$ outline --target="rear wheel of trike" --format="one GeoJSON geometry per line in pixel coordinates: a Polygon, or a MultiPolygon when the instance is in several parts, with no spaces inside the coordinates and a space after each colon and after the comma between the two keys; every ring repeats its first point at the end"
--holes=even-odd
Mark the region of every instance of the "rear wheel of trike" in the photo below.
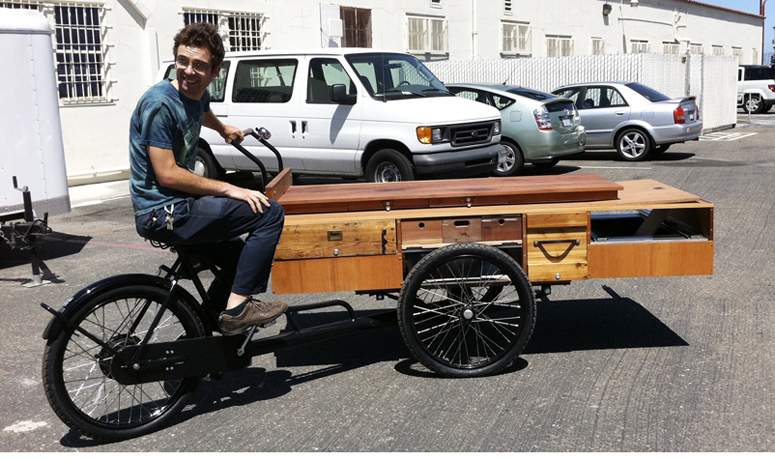
{"type": "MultiPolygon", "coordinates": [[[[74,429],[93,438],[112,441],[140,436],[160,429],[183,409],[199,383],[200,378],[188,378],[131,385],[124,385],[116,381],[111,374],[112,354],[79,331],[65,327],[58,336],[46,345],[43,363],[43,384],[49,403],[61,420],[74,429]]],[[[164,301],[167,291],[162,288],[144,285],[131,285],[113,289],[85,302],[68,315],[73,324],[79,326],[115,349],[140,344],[148,333],[151,323],[164,301]]],[[[203,336],[204,332],[199,318],[185,302],[177,301],[166,310],[148,343],[164,342],[203,336]]]]}
{"type": "Polygon", "coordinates": [[[535,300],[529,280],[517,262],[501,250],[480,244],[452,244],[429,253],[412,268],[400,293],[398,313],[400,329],[409,349],[418,361],[437,374],[454,377],[473,377],[487,375],[501,371],[513,362],[526,345],[534,328],[536,312],[535,300]]]}

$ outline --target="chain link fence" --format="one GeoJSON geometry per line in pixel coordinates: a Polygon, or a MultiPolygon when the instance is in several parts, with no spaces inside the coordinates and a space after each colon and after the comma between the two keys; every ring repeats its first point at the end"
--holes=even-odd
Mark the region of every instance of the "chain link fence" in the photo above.
{"type": "Polygon", "coordinates": [[[589,82],[620,81],[637,81],[670,97],[696,96],[703,122],[703,131],[707,132],[732,127],[736,122],[736,99],[737,87],[736,72],[738,61],[737,56],[714,56],[702,54],[687,54],[683,55],[642,53],[608,55],[466,61],[433,61],[424,63],[442,81],[448,83],[494,83],[520,86],[546,92],[566,84],[589,82]]]}

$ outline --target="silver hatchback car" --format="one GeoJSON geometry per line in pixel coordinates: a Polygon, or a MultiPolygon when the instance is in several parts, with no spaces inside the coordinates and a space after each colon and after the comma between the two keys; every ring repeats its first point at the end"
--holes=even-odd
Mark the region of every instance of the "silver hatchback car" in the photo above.
{"type": "Polygon", "coordinates": [[[624,82],[603,82],[567,85],[556,89],[551,93],[573,100],[587,133],[586,150],[615,148],[623,159],[630,161],[642,160],[652,152],[661,153],[665,151],[673,144],[698,139],[701,133],[703,124],[700,120],[698,107],[694,96],[672,99],[640,83],[624,82]]]}

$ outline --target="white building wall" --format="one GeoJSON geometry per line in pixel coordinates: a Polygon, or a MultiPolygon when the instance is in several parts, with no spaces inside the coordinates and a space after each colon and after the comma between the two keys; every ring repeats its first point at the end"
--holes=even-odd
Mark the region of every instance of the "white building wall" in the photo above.
{"type": "MultiPolygon", "coordinates": [[[[714,8],[687,0],[642,0],[637,8],[629,7],[630,0],[511,0],[511,13],[507,14],[504,0],[345,0],[341,6],[371,9],[373,49],[407,50],[407,13],[447,20],[447,52],[418,55],[423,60],[490,60],[516,56],[502,54],[502,22],[509,21],[530,25],[532,45],[523,55],[540,58],[546,56],[546,35],[571,36],[574,56],[591,54],[591,37],[602,37],[606,54],[625,54],[630,52],[630,40],[647,40],[652,52],[662,53],[662,42],[680,40],[682,53],[692,43],[702,44],[705,54],[711,54],[713,45],[723,45],[726,55],[731,55],[733,46],[742,48],[744,63],[751,63],[754,48],[762,58],[761,42],[763,17],[714,8]],[[603,15],[604,4],[612,6],[609,15],[603,15]]],[[[263,14],[264,47],[273,49],[316,48],[330,44],[325,35],[339,2],[318,0],[103,0],[107,29],[105,39],[108,43],[109,81],[108,102],[62,106],[61,114],[68,175],[71,184],[128,177],[128,125],[136,102],[146,89],[156,82],[160,60],[172,59],[172,38],[183,25],[182,8],[195,8],[238,11],[263,14]]],[[[46,0],[49,9],[63,0],[46,0]]],[[[78,4],[95,4],[90,0],[80,0],[78,4]]],[[[29,3],[35,0],[9,0],[29,3]]]]}

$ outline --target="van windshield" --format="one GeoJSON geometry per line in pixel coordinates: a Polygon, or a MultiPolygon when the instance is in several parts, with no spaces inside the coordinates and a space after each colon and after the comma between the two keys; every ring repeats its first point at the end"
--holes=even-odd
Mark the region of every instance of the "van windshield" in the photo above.
{"type": "Polygon", "coordinates": [[[425,97],[453,96],[436,77],[418,60],[414,56],[397,53],[359,53],[346,55],[346,59],[354,69],[363,85],[372,97],[385,100],[390,99],[425,97]]]}

